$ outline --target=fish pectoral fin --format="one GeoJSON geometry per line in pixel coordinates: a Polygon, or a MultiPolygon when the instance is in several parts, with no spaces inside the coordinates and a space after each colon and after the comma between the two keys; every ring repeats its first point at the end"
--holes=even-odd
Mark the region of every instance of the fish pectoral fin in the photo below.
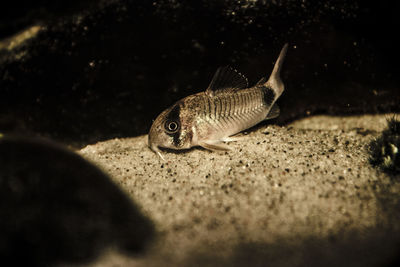
{"type": "Polygon", "coordinates": [[[208,150],[215,151],[227,151],[231,149],[226,145],[219,143],[209,141],[211,142],[209,142],[201,141],[203,142],[199,142],[199,146],[200,146],[208,150]]]}
{"type": "Polygon", "coordinates": [[[229,136],[231,137],[226,137],[221,140],[224,142],[231,142],[240,141],[244,139],[244,136],[229,136]]]}
{"type": "Polygon", "coordinates": [[[266,121],[268,119],[273,119],[279,116],[280,114],[280,109],[278,105],[276,104],[274,104],[270,110],[266,118],[265,117],[266,121]]]}

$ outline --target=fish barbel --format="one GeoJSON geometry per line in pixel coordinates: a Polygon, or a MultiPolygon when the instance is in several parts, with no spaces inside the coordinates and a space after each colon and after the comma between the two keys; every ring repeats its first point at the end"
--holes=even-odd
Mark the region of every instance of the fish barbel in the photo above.
{"type": "Polygon", "coordinates": [[[165,148],[177,150],[188,149],[195,146],[199,146],[211,150],[228,150],[227,146],[221,143],[236,140],[231,136],[255,125],[264,120],[274,118],[279,115],[279,108],[275,103],[284,90],[284,84],[279,76],[288,45],[286,43],[280,53],[269,79],[263,78],[254,86],[249,88],[247,78],[235,70],[229,67],[219,67],[207,89],[203,92],[188,96],[178,101],[159,115],[152,124],[148,136],[148,146],[163,159],[159,148],[165,148]]]}

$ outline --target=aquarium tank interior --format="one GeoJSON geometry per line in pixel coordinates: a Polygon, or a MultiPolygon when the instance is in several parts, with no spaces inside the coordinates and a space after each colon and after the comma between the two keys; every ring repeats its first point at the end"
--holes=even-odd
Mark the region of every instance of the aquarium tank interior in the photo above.
{"type": "MultiPolygon", "coordinates": [[[[400,263],[400,156],[399,152],[400,74],[400,51],[397,40],[399,25],[398,12],[400,4],[392,1],[302,0],[136,0],[32,1],[4,1],[0,13],[0,254],[8,264],[28,264],[32,266],[228,266],[395,266],[400,263]],[[194,127],[185,125],[183,108],[193,111],[181,98],[205,92],[212,100],[223,88],[226,99],[236,99],[232,94],[257,86],[268,80],[282,48],[286,43],[288,48],[279,73],[285,90],[275,103],[280,109],[268,105],[269,118],[248,126],[235,140],[226,138],[207,145],[197,143],[182,150],[160,148],[158,155],[149,148],[148,133],[158,115],[176,103],[182,104],[177,115],[182,125],[160,122],[161,131],[171,142],[180,143],[172,134],[194,127]],[[220,66],[233,71],[218,80],[220,88],[211,93],[212,79],[220,66]]],[[[233,110],[234,100],[219,100],[208,111],[233,110]]],[[[250,97],[241,104],[254,103],[250,97]]],[[[192,121],[202,121],[196,114],[192,121]]]]}

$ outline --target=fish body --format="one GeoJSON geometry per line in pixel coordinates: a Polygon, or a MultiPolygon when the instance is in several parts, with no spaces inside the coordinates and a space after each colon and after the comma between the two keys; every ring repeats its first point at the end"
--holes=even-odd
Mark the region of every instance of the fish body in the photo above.
{"type": "Polygon", "coordinates": [[[235,70],[229,67],[222,67],[217,70],[209,86],[205,91],[183,98],[161,113],[152,124],[148,137],[148,146],[162,158],[159,148],[167,148],[177,150],[200,146],[210,150],[228,149],[221,143],[235,140],[231,136],[253,126],[266,119],[276,118],[279,114],[279,108],[275,103],[284,90],[284,85],[280,78],[280,72],[287,49],[287,43],[282,49],[269,79],[262,78],[255,86],[248,88],[248,83],[246,78],[235,70]]]}

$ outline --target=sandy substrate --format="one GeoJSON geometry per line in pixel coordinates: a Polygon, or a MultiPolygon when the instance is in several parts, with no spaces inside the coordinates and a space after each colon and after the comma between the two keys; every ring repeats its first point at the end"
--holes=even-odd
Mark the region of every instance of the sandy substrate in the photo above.
{"type": "Polygon", "coordinates": [[[121,186],[154,222],[158,231],[158,237],[146,255],[130,258],[110,251],[92,266],[239,266],[244,265],[267,266],[336,266],[340,265],[363,266],[375,266],[393,261],[399,241],[398,229],[400,190],[398,181],[372,168],[368,161],[367,144],[385,128],[387,115],[366,115],[364,116],[342,117],[316,116],[296,121],[286,126],[264,125],[246,134],[241,141],[230,143],[231,151],[217,153],[195,148],[185,153],[165,153],[165,162],[147,148],[147,136],[111,140],[84,147],[79,153],[103,169],[117,184],[121,186]]]}

